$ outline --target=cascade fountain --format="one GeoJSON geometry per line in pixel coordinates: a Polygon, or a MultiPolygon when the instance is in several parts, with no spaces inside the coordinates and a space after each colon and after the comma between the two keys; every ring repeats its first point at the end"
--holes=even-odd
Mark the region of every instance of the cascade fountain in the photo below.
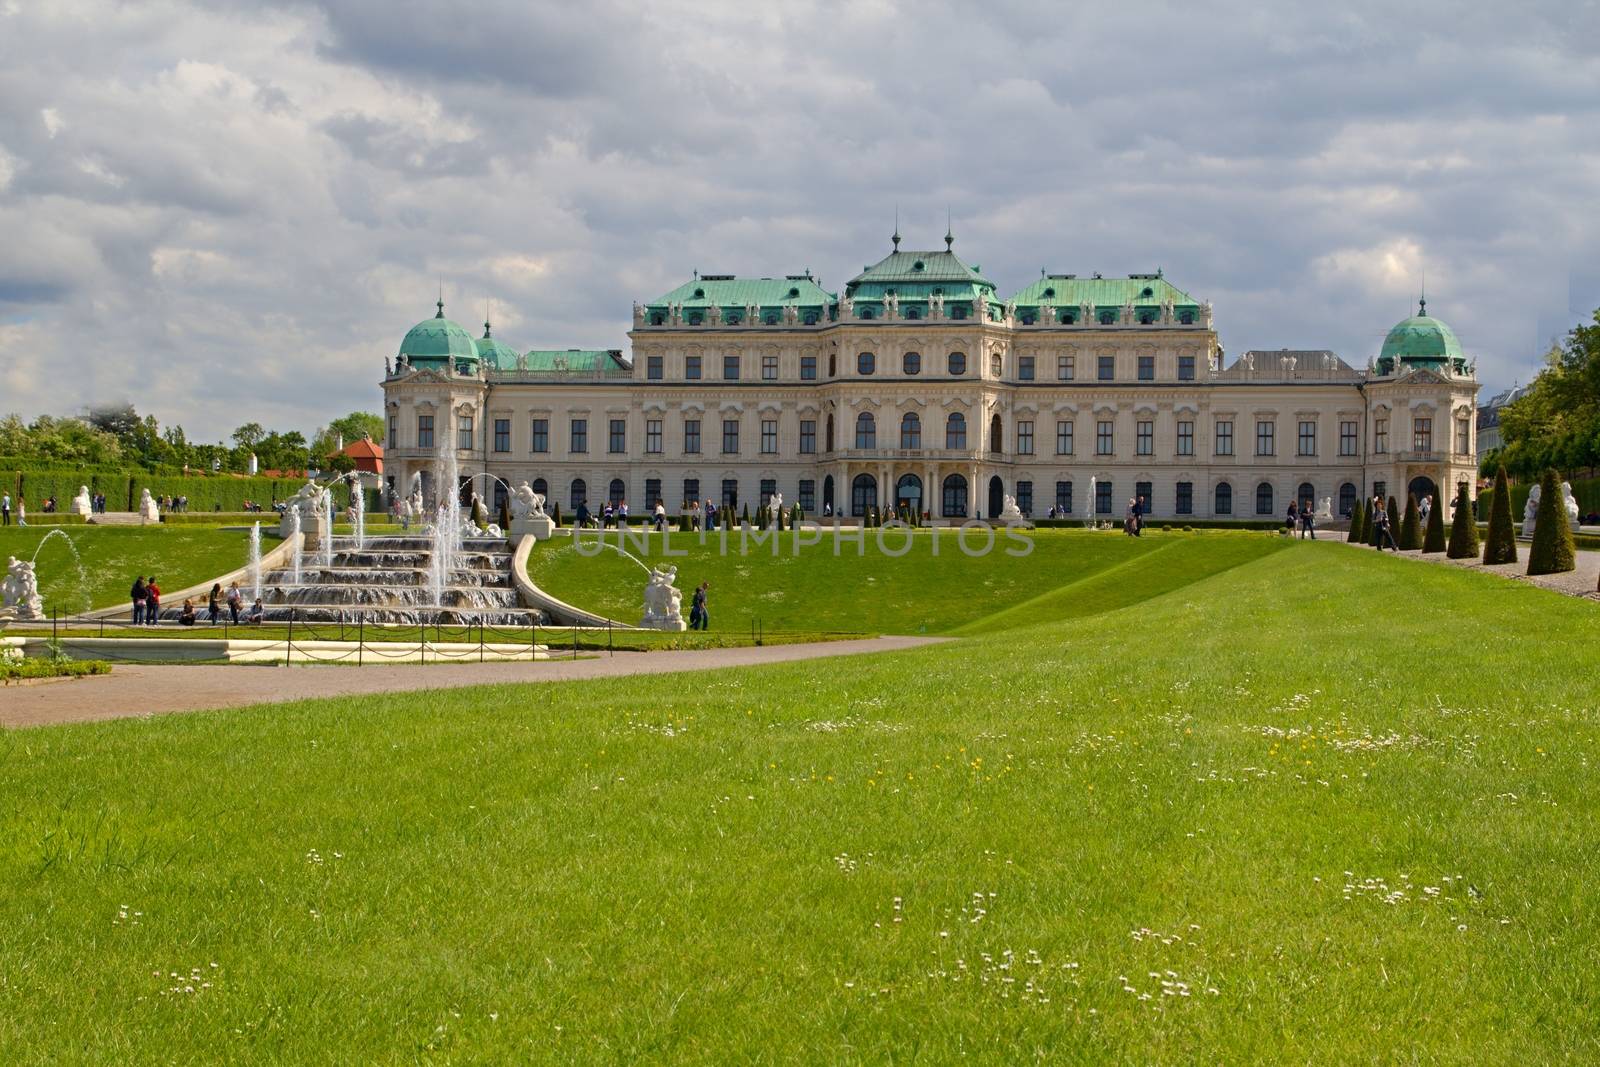
{"type": "Polygon", "coordinates": [[[87,612],[92,605],[87,576],[80,554],[70,536],[64,531],[58,528],[49,531],[42,537],[29,561],[31,565],[36,564],[38,554],[49,541],[58,537],[66,543],[73,559],[78,581],[78,589],[83,598],[81,610],[87,612]]]}
{"type": "Polygon", "coordinates": [[[463,547],[458,461],[455,449],[449,446],[450,442],[445,438],[440,441],[439,452],[440,468],[436,479],[435,502],[435,518],[431,534],[433,545],[430,559],[429,588],[435,603],[440,603],[453,573],[459,566],[458,560],[463,547]]]}
{"type": "Polygon", "coordinates": [[[358,551],[365,548],[365,511],[364,490],[358,473],[351,473],[351,487],[355,546],[358,551]]]}
{"type": "Polygon", "coordinates": [[[1096,524],[1094,514],[1095,503],[1097,491],[1097,478],[1092,475],[1089,481],[1089,489],[1085,503],[1085,527],[1094,528],[1096,524]]]}
{"type": "Polygon", "coordinates": [[[331,569],[333,550],[333,533],[335,517],[332,492],[330,488],[323,488],[321,496],[321,504],[324,521],[322,535],[319,540],[319,562],[322,567],[331,569]]]}
{"type": "Polygon", "coordinates": [[[293,544],[292,550],[291,581],[297,586],[302,583],[303,551],[302,546],[298,540],[301,530],[301,518],[298,506],[291,506],[289,517],[289,536],[293,544]]]}
{"type": "Polygon", "coordinates": [[[262,594],[261,547],[261,530],[259,521],[253,524],[249,540],[249,571],[252,584],[252,600],[260,599],[262,594]]]}

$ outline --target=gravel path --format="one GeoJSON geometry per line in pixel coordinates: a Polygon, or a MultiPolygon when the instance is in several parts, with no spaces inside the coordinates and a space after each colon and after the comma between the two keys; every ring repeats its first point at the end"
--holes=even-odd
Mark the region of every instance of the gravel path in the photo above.
{"type": "Polygon", "coordinates": [[[118,665],[108,675],[0,688],[0,726],[15,727],[68,723],[242,706],[320,697],[429,690],[491,684],[549,682],[708,670],[900,650],[940,642],[947,638],[891,636],[857,640],[720,649],[626,653],[601,658],[515,663],[362,666],[118,665]]]}

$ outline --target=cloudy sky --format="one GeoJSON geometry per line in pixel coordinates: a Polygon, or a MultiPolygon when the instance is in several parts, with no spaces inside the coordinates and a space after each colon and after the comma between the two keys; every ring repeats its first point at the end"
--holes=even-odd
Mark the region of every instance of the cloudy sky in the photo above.
{"type": "Polygon", "coordinates": [[[1430,310],[1454,325],[1491,388],[1529,377],[1549,339],[1600,304],[1600,13],[1594,3],[1234,5],[823,2],[549,3],[526,0],[195,3],[0,0],[0,411],[70,413],[88,403],[123,399],[211,440],[247,420],[306,431],[349,409],[379,409],[381,367],[409,325],[430,314],[441,277],[450,316],[476,329],[491,299],[496,335],[517,347],[625,347],[631,304],[677,286],[694,271],[771,275],[812,268],[831,289],[886,252],[897,204],[907,247],[938,247],[950,208],[959,252],[1010,293],[1039,273],[1162,270],[1185,290],[1212,301],[1229,358],[1251,347],[1330,347],[1362,365],[1426,280],[1430,310]]]}

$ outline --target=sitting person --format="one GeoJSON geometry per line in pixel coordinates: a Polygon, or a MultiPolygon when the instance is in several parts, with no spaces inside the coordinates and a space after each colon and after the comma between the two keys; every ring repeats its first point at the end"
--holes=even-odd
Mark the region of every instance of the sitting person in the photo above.
{"type": "Polygon", "coordinates": [[[195,626],[196,614],[192,599],[186,598],[183,604],[178,621],[180,625],[187,626],[195,626]]]}
{"type": "Polygon", "coordinates": [[[264,615],[264,609],[262,600],[258,597],[250,609],[246,619],[246,623],[254,625],[258,625],[262,623],[264,615]]]}

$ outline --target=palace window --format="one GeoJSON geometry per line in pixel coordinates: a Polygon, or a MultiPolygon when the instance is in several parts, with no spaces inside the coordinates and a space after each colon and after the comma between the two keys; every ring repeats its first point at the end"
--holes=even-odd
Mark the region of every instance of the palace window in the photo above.
{"type": "Polygon", "coordinates": [[[1341,517],[1350,517],[1353,513],[1356,501],[1357,491],[1354,483],[1346,482],[1341,485],[1339,493],[1339,513],[1341,517]]]}
{"type": "Polygon", "coordinates": [[[723,423],[722,442],[722,454],[737,454],[739,450],[739,423],[737,419],[724,419],[723,423]]]}
{"type": "Polygon", "coordinates": [[[1178,360],[1178,380],[1190,381],[1195,379],[1195,357],[1191,355],[1179,355],[1178,360]]]}
{"type": "Polygon", "coordinates": [[[1465,455],[1471,453],[1471,423],[1469,415],[1459,415],[1456,420],[1456,453],[1465,455]]]}
{"type": "Polygon", "coordinates": [[[837,372],[836,368],[837,358],[837,353],[830,353],[828,360],[828,372],[830,378],[836,377],[837,372]]]}
{"type": "Polygon", "coordinates": [[[1153,498],[1152,483],[1148,482],[1136,482],[1135,489],[1135,495],[1140,505],[1142,514],[1148,516],[1151,511],[1153,498]]]}
{"type": "Polygon", "coordinates": [[[1255,455],[1260,456],[1273,456],[1275,452],[1275,423],[1269,420],[1258,420],[1256,428],[1257,438],[1255,455]]]}
{"type": "Polygon", "coordinates": [[[1019,380],[1030,381],[1035,379],[1035,357],[1031,356],[1020,356],[1018,360],[1018,376],[1019,380]]]}
{"type": "Polygon", "coordinates": [[[907,376],[914,376],[920,374],[921,362],[921,356],[919,352],[906,352],[903,357],[903,373],[907,376]]]}
{"type": "Polygon", "coordinates": [[[814,454],[816,450],[816,420],[800,420],[800,429],[799,452],[803,454],[814,454]]]}
{"type": "Polygon", "coordinates": [[[535,453],[547,453],[549,449],[549,420],[545,418],[533,418],[531,422],[531,440],[532,444],[531,451],[535,453]]]}
{"type": "Polygon", "coordinates": [[[652,511],[658,502],[661,502],[662,492],[661,488],[662,483],[660,478],[646,478],[645,483],[645,508],[652,511]]]}
{"type": "Polygon", "coordinates": [[[571,509],[575,511],[586,502],[586,483],[582,478],[573,480],[570,484],[569,497],[571,509]]]}
{"type": "Polygon", "coordinates": [[[875,367],[875,353],[863,351],[858,354],[858,374],[864,376],[873,374],[875,367]]]}
{"type": "Polygon", "coordinates": [[[511,422],[509,418],[503,419],[497,417],[494,421],[494,451],[498,453],[509,453],[511,449],[511,422]]]}
{"type": "Polygon", "coordinates": [[[1097,421],[1096,455],[1114,455],[1114,422],[1109,420],[1097,421]]]}
{"type": "Polygon", "coordinates": [[[1027,421],[1019,420],[1016,425],[1017,433],[1017,454],[1022,455],[1034,455],[1034,424],[1031,420],[1027,421]]]}
{"type": "Polygon", "coordinates": [[[1215,496],[1214,511],[1217,516],[1232,515],[1232,489],[1230,483],[1222,482],[1215,487],[1215,496]]]}
{"type": "Polygon", "coordinates": [[[1176,483],[1175,504],[1175,512],[1179,515],[1193,515],[1193,482],[1181,481],[1176,483]]]}
{"type": "Polygon", "coordinates": [[[798,504],[802,511],[808,513],[815,510],[815,481],[811,479],[802,479],[799,481],[798,504]]]}
{"type": "Polygon", "coordinates": [[[1140,355],[1137,362],[1137,370],[1138,380],[1145,381],[1153,381],[1155,377],[1154,356],[1148,355],[1140,355]]]}
{"type": "Polygon", "coordinates": [[[397,432],[398,418],[395,414],[388,417],[387,441],[383,442],[387,447],[393,448],[397,446],[398,442],[397,432]]]}
{"type": "Polygon", "coordinates": [[[1136,425],[1136,454],[1141,455],[1153,455],[1153,421],[1139,421],[1136,425]]]}
{"type": "Polygon", "coordinates": [[[1073,508],[1073,483],[1069,481],[1057,481],[1055,485],[1055,505],[1059,515],[1069,515],[1073,508]]]}
{"type": "Polygon", "coordinates": [[[626,453],[626,419],[610,419],[609,424],[608,453],[617,454],[626,453]]]}
{"type": "Polygon", "coordinates": [[[684,453],[689,454],[698,454],[701,450],[701,419],[685,419],[684,424],[684,453]]]}
{"type": "Polygon", "coordinates": [[[832,414],[828,414],[826,422],[825,441],[825,451],[831,454],[834,450],[835,435],[834,432],[834,418],[832,414]]]}
{"type": "Polygon", "coordinates": [[[907,412],[902,419],[900,438],[900,448],[908,450],[920,449],[920,418],[915,412],[907,412]]]}
{"type": "Polygon", "coordinates": [[[1376,497],[1383,498],[1386,496],[1386,483],[1382,481],[1375,481],[1373,492],[1376,497]]]}
{"type": "Polygon", "coordinates": [[[774,355],[764,355],[762,358],[762,379],[769,381],[776,380],[778,376],[778,369],[779,363],[778,356],[774,355]]]}
{"type": "Polygon", "coordinates": [[[957,412],[949,415],[947,419],[946,434],[946,449],[966,449],[967,435],[966,421],[962,413],[957,412]]]}
{"type": "Polygon", "coordinates": [[[458,416],[457,449],[468,450],[474,448],[474,425],[472,416],[458,416]]]}
{"type": "Polygon", "coordinates": [[[1381,416],[1374,418],[1374,452],[1378,454],[1386,454],[1388,450],[1388,437],[1389,421],[1387,417],[1381,416]]]}
{"type": "Polygon", "coordinates": [[[1057,434],[1056,455],[1073,455],[1073,437],[1074,423],[1069,420],[1059,420],[1057,424],[1057,434]]]}
{"type": "Polygon", "coordinates": [[[875,449],[875,419],[871,413],[863,412],[857,416],[855,431],[855,449],[875,449]]]}
{"type": "Polygon", "coordinates": [[[682,494],[685,504],[696,502],[700,501],[700,484],[698,478],[685,478],[682,484],[682,494]]]}
{"type": "Polygon", "coordinates": [[[802,380],[816,380],[817,376],[817,360],[815,355],[802,355],[800,361],[800,376],[802,380]]]}
{"type": "Polygon", "coordinates": [[[1098,371],[1098,379],[1104,381],[1114,380],[1115,356],[1103,355],[1098,357],[1097,365],[1098,371]]]}
{"type": "Polygon", "coordinates": [[[778,425],[777,420],[761,420],[761,454],[775,454],[778,449],[777,441],[778,435],[778,425]]]}
{"type": "Polygon", "coordinates": [[[1115,312],[1108,310],[1098,312],[1098,320],[1101,325],[1113,325],[1115,318],[1115,312]]]}
{"type": "Polygon", "coordinates": [[[418,448],[431,449],[434,445],[434,417],[430,415],[419,415],[417,419],[418,427],[418,448]]]}
{"type": "Polygon", "coordinates": [[[1229,420],[1218,420],[1215,425],[1215,455],[1220,456],[1230,456],[1234,455],[1233,442],[1233,422],[1229,420]]]}
{"type": "Polygon", "coordinates": [[[1016,497],[1018,510],[1025,515],[1031,514],[1033,502],[1032,495],[1033,484],[1031,480],[1023,480],[1016,483],[1016,497]]]}
{"type": "Polygon", "coordinates": [[[991,375],[996,378],[1002,377],[1003,372],[1002,357],[997,354],[991,356],[991,375]]]}
{"type": "Polygon", "coordinates": [[[966,305],[954,305],[951,310],[951,318],[955,320],[966,320],[968,313],[968,309],[966,305]]]}
{"type": "Polygon", "coordinates": [[[949,373],[953,376],[963,375],[966,370],[966,358],[964,353],[960,352],[951,352],[948,358],[948,367],[949,373]]]}
{"type": "Polygon", "coordinates": [[[1071,355],[1062,355],[1058,357],[1058,380],[1072,380],[1075,376],[1075,357],[1071,355]]]}
{"type": "Polygon", "coordinates": [[[1413,437],[1414,451],[1425,452],[1432,450],[1432,417],[1417,416],[1413,418],[1413,437]]]}
{"type": "Polygon", "coordinates": [[[646,453],[653,454],[658,454],[663,451],[662,440],[663,436],[662,429],[662,420],[658,419],[646,420],[646,453]]]}
{"type": "Polygon", "coordinates": [[[664,364],[663,357],[659,355],[651,355],[647,357],[647,380],[661,380],[664,375],[664,364]]]}
{"type": "Polygon", "coordinates": [[[988,442],[990,452],[996,455],[1003,454],[1003,423],[1000,415],[996,413],[991,419],[988,442]]]}
{"type": "Polygon", "coordinates": [[[740,357],[736,355],[725,355],[723,359],[723,380],[738,380],[740,376],[740,357]]]}
{"type": "Polygon", "coordinates": [[[1358,423],[1353,420],[1342,420],[1340,424],[1340,439],[1339,454],[1343,457],[1356,456],[1357,449],[1358,423]]]}
{"type": "Polygon", "coordinates": [[[733,507],[737,505],[738,489],[737,479],[723,479],[721,483],[721,501],[724,506],[733,507]]]}
{"type": "Polygon", "coordinates": [[[685,357],[685,376],[686,380],[699,380],[702,376],[702,357],[699,355],[689,355],[685,357]]]}
{"type": "Polygon", "coordinates": [[[1310,457],[1316,455],[1316,435],[1317,425],[1314,420],[1301,420],[1298,424],[1298,438],[1297,455],[1310,457]]]}
{"type": "Polygon", "coordinates": [[[1190,421],[1178,421],[1177,426],[1177,446],[1176,455],[1183,456],[1192,456],[1194,452],[1194,423],[1190,421]]]}
{"type": "Polygon", "coordinates": [[[942,481],[941,514],[945,517],[965,517],[967,513],[968,486],[965,478],[958,474],[950,474],[942,481]]]}
{"type": "Polygon", "coordinates": [[[1107,515],[1112,513],[1112,499],[1113,483],[1108,480],[1095,482],[1095,497],[1094,506],[1096,514],[1107,515]]]}
{"type": "Polygon", "coordinates": [[[777,491],[776,479],[761,479],[758,488],[758,497],[760,506],[766,506],[770,504],[777,491]]]}
{"type": "Polygon", "coordinates": [[[1269,482],[1260,482],[1256,490],[1256,514],[1260,516],[1269,516],[1274,513],[1273,498],[1273,488],[1269,482]]]}
{"type": "Polygon", "coordinates": [[[1179,322],[1183,325],[1193,325],[1194,321],[1194,312],[1186,310],[1179,314],[1179,322]]]}

